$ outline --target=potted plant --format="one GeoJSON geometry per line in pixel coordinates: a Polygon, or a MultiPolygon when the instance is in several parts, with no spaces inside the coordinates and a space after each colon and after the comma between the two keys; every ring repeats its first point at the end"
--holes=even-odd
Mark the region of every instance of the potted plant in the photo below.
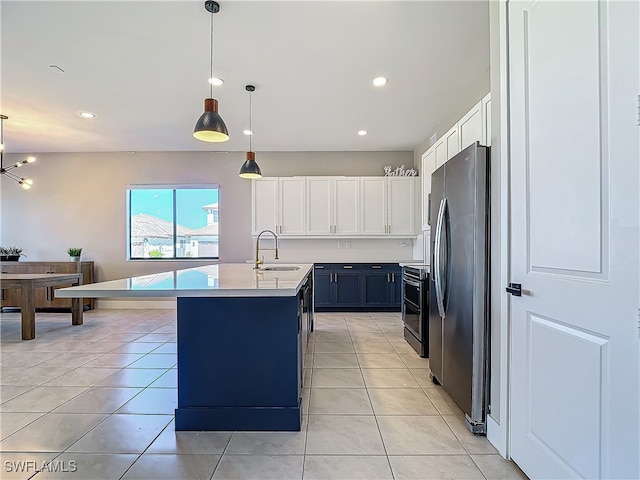
{"type": "Polygon", "coordinates": [[[23,256],[22,252],[22,248],[13,246],[9,247],[0,247],[0,261],[18,261],[21,255],[23,256]]]}
{"type": "Polygon", "coordinates": [[[73,261],[79,262],[82,252],[82,248],[76,247],[72,247],[68,248],[67,252],[71,258],[72,262],[73,261]]]}

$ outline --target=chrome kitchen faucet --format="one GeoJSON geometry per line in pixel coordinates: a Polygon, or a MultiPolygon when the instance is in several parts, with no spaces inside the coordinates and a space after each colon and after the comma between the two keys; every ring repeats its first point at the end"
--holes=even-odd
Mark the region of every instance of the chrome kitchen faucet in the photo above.
{"type": "Polygon", "coordinates": [[[275,259],[278,260],[278,238],[276,234],[271,230],[262,230],[258,235],[256,242],[254,269],[258,269],[260,265],[265,262],[259,258],[260,247],[259,246],[260,238],[263,233],[267,232],[272,234],[275,240],[275,248],[263,248],[263,250],[275,250],[275,259]]]}

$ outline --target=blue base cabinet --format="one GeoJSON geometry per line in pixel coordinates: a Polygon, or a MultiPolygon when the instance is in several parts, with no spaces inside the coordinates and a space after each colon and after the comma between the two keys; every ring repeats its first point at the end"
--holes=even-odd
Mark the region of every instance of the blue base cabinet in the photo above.
{"type": "Polygon", "coordinates": [[[402,299],[402,288],[401,269],[399,265],[386,263],[370,264],[351,263],[329,264],[314,264],[315,300],[315,311],[400,311],[402,299]]]}
{"type": "Polygon", "coordinates": [[[309,293],[302,293],[294,297],[251,297],[247,298],[181,297],[177,298],[178,388],[178,407],[175,411],[175,430],[270,431],[300,431],[302,418],[302,376],[310,323],[309,308],[305,314],[305,307],[311,299],[309,293]]]}

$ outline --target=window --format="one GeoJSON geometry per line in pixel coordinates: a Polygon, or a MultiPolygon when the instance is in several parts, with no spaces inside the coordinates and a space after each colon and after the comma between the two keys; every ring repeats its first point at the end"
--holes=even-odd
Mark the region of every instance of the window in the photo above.
{"type": "Polygon", "coordinates": [[[218,259],[219,230],[218,213],[218,200],[219,192],[218,185],[177,186],[155,185],[134,185],[127,188],[128,259],[170,260],[181,259],[218,259]]]}

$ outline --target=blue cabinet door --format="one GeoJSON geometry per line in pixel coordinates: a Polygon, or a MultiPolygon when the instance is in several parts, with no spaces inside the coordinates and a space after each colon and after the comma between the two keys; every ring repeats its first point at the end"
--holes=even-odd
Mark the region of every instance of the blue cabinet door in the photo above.
{"type": "Polygon", "coordinates": [[[402,303],[402,268],[396,264],[392,264],[390,267],[391,280],[390,287],[391,291],[390,300],[390,304],[391,306],[400,308],[402,303]]]}
{"type": "Polygon", "coordinates": [[[335,304],[337,306],[360,306],[362,302],[360,294],[361,275],[361,271],[336,271],[334,275],[336,289],[335,304]]]}
{"type": "Polygon", "coordinates": [[[365,271],[363,277],[363,301],[365,306],[385,306],[390,305],[392,292],[389,287],[390,273],[386,271],[365,271]]]}
{"type": "Polygon", "coordinates": [[[314,305],[318,307],[328,307],[333,306],[334,302],[335,293],[334,291],[335,285],[332,281],[333,275],[331,268],[327,268],[327,265],[314,266],[314,276],[313,285],[314,291],[313,295],[314,301],[314,305]],[[317,268],[319,267],[325,267],[323,268],[317,268]]]}

